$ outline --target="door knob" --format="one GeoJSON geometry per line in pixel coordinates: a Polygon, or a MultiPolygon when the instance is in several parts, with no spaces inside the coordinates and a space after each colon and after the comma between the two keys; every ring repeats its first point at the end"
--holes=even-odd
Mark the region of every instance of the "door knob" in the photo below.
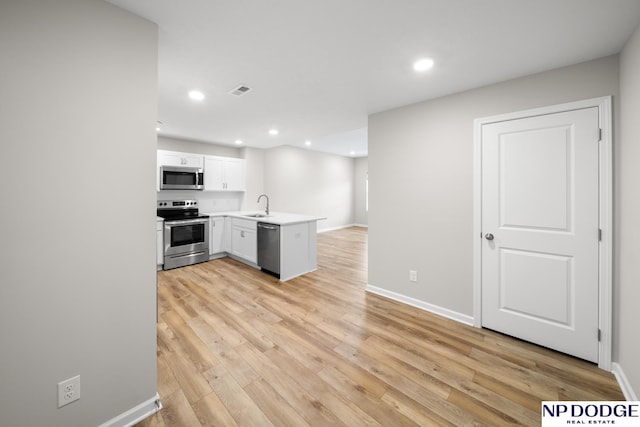
{"type": "Polygon", "coordinates": [[[493,234],[489,233],[488,232],[485,236],[486,239],[490,241],[494,239],[494,238],[493,234]]]}

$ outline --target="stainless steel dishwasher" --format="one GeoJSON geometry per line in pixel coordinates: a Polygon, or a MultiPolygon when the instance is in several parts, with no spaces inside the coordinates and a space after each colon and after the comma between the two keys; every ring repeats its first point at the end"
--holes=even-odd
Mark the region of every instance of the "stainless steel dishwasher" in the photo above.
{"type": "Polygon", "coordinates": [[[280,272],[280,225],[258,222],[257,227],[257,258],[258,264],[262,269],[275,274],[279,276],[280,272]]]}

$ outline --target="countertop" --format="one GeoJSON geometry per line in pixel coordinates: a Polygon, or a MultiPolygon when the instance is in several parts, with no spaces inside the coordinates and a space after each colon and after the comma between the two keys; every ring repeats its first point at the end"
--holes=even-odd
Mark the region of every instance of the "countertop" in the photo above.
{"type": "Polygon", "coordinates": [[[301,223],[317,221],[327,219],[326,217],[312,216],[289,213],[277,212],[270,212],[269,216],[257,217],[250,217],[245,215],[260,213],[258,214],[264,214],[264,211],[250,211],[244,212],[234,211],[232,212],[201,212],[202,214],[212,216],[224,216],[249,220],[254,220],[257,222],[262,222],[277,225],[289,225],[301,223]]]}

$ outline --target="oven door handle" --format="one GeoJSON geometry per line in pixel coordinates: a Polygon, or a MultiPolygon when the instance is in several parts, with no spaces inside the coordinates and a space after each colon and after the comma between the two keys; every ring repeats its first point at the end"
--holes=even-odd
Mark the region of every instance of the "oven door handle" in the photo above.
{"type": "Polygon", "coordinates": [[[165,226],[182,225],[203,224],[205,224],[210,220],[206,219],[195,219],[193,220],[181,220],[165,221],[165,226]]]}

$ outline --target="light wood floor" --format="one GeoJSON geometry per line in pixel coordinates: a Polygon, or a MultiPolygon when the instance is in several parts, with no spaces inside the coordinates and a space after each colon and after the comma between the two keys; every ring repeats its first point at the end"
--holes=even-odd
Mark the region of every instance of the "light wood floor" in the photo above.
{"type": "Polygon", "coordinates": [[[164,409],[138,426],[341,426],[522,425],[539,426],[541,400],[624,400],[614,377],[592,364],[488,331],[477,329],[364,292],[367,276],[366,229],[356,227],[318,235],[318,271],[285,283],[228,258],[158,273],[159,298],[158,349],[158,389],[164,409]]]}

